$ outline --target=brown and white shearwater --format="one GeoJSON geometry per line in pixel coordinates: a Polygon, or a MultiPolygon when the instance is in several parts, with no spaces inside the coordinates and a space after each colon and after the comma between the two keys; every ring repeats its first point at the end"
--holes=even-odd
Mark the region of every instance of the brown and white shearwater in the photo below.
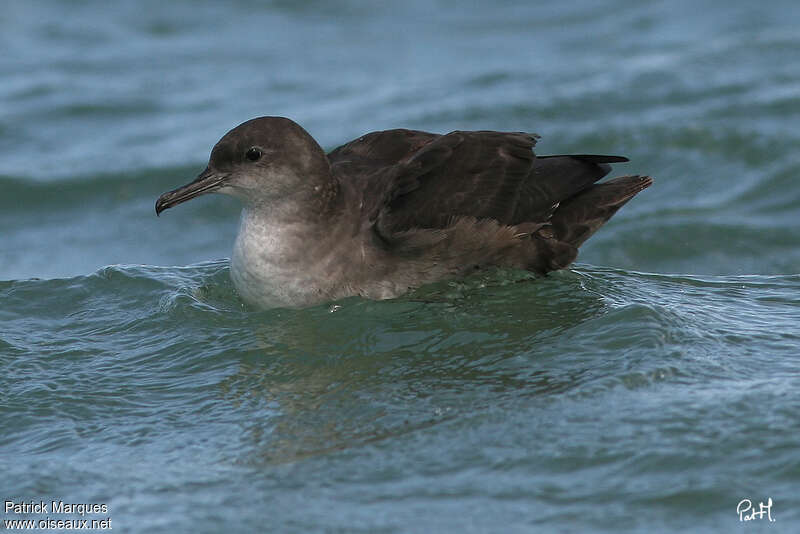
{"type": "Polygon", "coordinates": [[[159,196],[155,214],[204,193],[216,192],[238,197],[244,205],[231,261],[231,277],[243,300],[258,307],[303,307],[355,295],[376,299],[392,298],[427,283],[460,276],[492,266],[525,269],[541,274],[566,267],[576,258],[578,247],[630,199],[653,182],[648,176],[625,176],[595,184],[610,171],[609,163],[626,162],[627,157],[588,155],[536,156],[533,151],[538,135],[518,132],[456,131],[443,135],[404,129],[371,132],[328,153],[298,124],[283,117],[258,117],[229,130],[213,148],[207,168],[192,182],[159,196]]]}

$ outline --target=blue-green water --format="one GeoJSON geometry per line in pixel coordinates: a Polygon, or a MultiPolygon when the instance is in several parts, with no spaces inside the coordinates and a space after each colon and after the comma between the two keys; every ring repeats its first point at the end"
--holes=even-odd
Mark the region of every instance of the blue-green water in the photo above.
{"type": "Polygon", "coordinates": [[[0,513],[2,519],[107,519],[120,532],[675,532],[794,532],[800,530],[800,25],[798,2],[584,2],[566,4],[409,2],[392,6],[353,2],[136,2],[8,2],[0,14],[0,280],[0,500],[106,504],[108,512],[88,515],[0,513]],[[156,218],[152,207],[158,194],[188,181],[202,169],[212,145],[229,127],[264,113],[293,117],[329,149],[367,131],[386,128],[527,130],[542,134],[539,152],[620,153],[633,160],[615,172],[652,174],[656,180],[585,245],[575,268],[539,280],[514,272],[487,273],[464,281],[437,284],[395,301],[348,300],[311,309],[255,311],[242,305],[229,280],[228,261],[239,210],[232,198],[200,198],[156,218]],[[770,499],[772,516],[740,525],[737,503],[770,499]]]}

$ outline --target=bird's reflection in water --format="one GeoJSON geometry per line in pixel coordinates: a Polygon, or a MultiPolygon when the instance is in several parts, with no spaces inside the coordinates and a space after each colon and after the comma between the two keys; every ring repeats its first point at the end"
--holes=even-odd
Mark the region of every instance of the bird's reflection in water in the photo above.
{"type": "Polygon", "coordinates": [[[548,370],[554,354],[551,344],[569,329],[603,312],[604,304],[601,296],[582,287],[587,276],[566,272],[553,280],[530,281],[523,279],[486,287],[483,278],[433,286],[403,299],[379,302],[356,299],[306,310],[268,312],[270,320],[255,327],[260,346],[240,356],[239,370],[222,383],[223,396],[237,407],[258,412],[247,429],[257,461],[288,462],[396,437],[444,422],[514,397],[560,393],[579,383],[584,369],[548,370]]]}

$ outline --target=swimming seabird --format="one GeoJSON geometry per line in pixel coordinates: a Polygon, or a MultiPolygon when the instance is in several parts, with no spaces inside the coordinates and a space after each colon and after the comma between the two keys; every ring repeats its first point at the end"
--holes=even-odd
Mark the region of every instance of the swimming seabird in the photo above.
{"type": "Polygon", "coordinates": [[[243,209],[231,261],[231,277],[242,299],[257,307],[303,307],[355,295],[376,299],[392,298],[427,283],[460,276],[492,266],[525,269],[541,274],[566,267],[576,258],[578,247],[631,198],[652,184],[651,177],[631,175],[596,183],[610,171],[610,163],[628,162],[626,157],[594,155],[535,156],[533,149],[539,136],[522,132],[456,131],[443,135],[402,128],[369,133],[328,153],[299,125],[284,117],[260,117],[247,121],[226,133],[213,148],[208,165],[194,181],[161,195],[154,206],[157,213],[202,194],[213,192],[234,196],[242,201],[243,209]]]}

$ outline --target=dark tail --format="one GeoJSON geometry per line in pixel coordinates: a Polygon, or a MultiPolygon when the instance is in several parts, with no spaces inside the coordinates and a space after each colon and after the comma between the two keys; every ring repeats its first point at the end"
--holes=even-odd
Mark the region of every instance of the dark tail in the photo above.
{"type": "Polygon", "coordinates": [[[551,219],[552,229],[556,239],[577,248],[615,214],[617,210],[638,193],[651,185],[654,181],[649,176],[623,176],[590,186],[573,196],[562,202],[555,211],[551,219]]]}

